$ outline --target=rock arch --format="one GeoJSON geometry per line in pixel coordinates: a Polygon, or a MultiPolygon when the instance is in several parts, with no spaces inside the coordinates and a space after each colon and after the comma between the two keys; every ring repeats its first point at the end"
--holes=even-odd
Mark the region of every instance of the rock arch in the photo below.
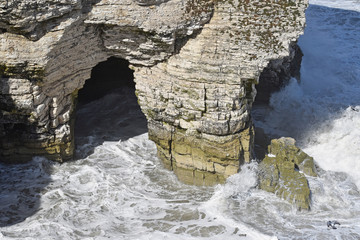
{"type": "MultiPolygon", "coordinates": [[[[148,120],[149,136],[157,145],[159,156],[168,168],[173,169],[184,182],[199,184],[210,184],[222,181],[239,170],[241,164],[250,160],[252,155],[253,131],[250,110],[256,94],[255,86],[262,71],[272,59],[278,59],[289,55],[289,47],[303,31],[305,20],[304,11],[307,5],[307,0],[255,1],[184,1],[180,0],[160,1],[153,5],[131,0],[119,1],[104,0],[97,3],[88,11],[72,11],[60,17],[61,23],[43,33],[44,22],[34,22],[28,33],[10,31],[11,27],[2,22],[9,30],[0,34],[1,105],[3,110],[0,127],[3,133],[0,154],[3,161],[23,161],[34,155],[44,155],[59,162],[71,159],[74,149],[73,124],[74,101],[78,91],[89,77],[94,66],[112,56],[128,60],[134,72],[137,94],[140,106],[148,120]],[[39,29],[39,37],[29,38],[23,36],[36,36],[39,29]],[[22,124],[20,131],[14,124],[22,124]]],[[[83,5],[75,8],[89,8],[89,4],[83,5]]],[[[60,3],[54,0],[55,7],[60,3]]]]}

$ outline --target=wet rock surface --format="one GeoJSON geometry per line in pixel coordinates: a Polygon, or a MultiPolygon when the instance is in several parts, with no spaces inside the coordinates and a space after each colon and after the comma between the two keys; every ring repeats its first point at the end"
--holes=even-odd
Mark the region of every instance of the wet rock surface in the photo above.
{"type": "Polygon", "coordinates": [[[310,190],[306,176],[316,177],[317,175],[316,169],[314,163],[313,158],[309,156],[300,149],[295,146],[295,139],[283,137],[279,139],[273,139],[268,147],[268,153],[259,165],[259,188],[274,193],[278,196],[295,204],[297,208],[307,210],[309,210],[311,201],[310,196],[310,190]]]}

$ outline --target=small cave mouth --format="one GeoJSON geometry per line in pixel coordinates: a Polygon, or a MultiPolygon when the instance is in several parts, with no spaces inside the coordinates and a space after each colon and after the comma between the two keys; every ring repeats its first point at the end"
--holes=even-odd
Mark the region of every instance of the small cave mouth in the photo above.
{"type": "Polygon", "coordinates": [[[129,68],[129,62],[124,59],[114,57],[110,57],[109,59],[96,65],[92,70],[90,79],[86,80],[85,84],[83,88],[79,90],[78,95],[78,104],[82,105],[101,98],[110,93],[124,87],[131,88],[135,90],[135,85],[133,73],[134,71],[129,68]]]}
{"type": "Polygon", "coordinates": [[[145,117],[141,110],[135,95],[135,85],[133,71],[129,67],[129,62],[125,59],[110,57],[107,61],[101,62],[92,69],[91,78],[86,81],[84,87],[78,91],[78,95],[76,111],[76,117],[74,133],[75,137],[75,159],[83,158],[92,154],[95,147],[102,144],[105,141],[123,141],[147,132],[147,122],[145,117]]]}
{"type": "Polygon", "coordinates": [[[283,70],[279,72],[273,65],[278,65],[270,62],[266,68],[262,71],[259,77],[259,83],[255,86],[256,90],[256,95],[255,99],[253,103],[251,112],[254,124],[255,130],[254,147],[255,157],[260,161],[265,157],[268,151],[267,149],[270,144],[272,138],[276,138],[276,135],[267,135],[266,130],[261,127],[266,120],[267,114],[272,110],[272,106],[270,104],[271,95],[276,92],[280,91],[287,83],[291,77],[285,74],[283,70]]]}
{"type": "Polygon", "coordinates": [[[281,137],[275,134],[266,134],[266,130],[258,126],[264,126],[266,129],[266,118],[273,109],[274,106],[271,106],[271,98],[272,94],[278,92],[289,84],[291,78],[296,79],[299,83],[300,79],[300,71],[303,54],[296,42],[292,42],[289,48],[290,51],[289,56],[279,59],[275,59],[271,60],[261,73],[259,77],[259,83],[255,86],[257,93],[253,104],[251,113],[255,127],[255,154],[257,159],[263,159],[267,152],[267,147],[270,143],[271,139],[281,137]]]}

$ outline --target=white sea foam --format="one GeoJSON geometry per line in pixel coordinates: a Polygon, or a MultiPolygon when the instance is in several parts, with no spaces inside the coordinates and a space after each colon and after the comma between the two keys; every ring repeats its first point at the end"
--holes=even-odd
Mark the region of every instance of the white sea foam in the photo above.
{"type": "Polygon", "coordinates": [[[341,112],[336,118],[331,120],[328,124],[319,131],[314,134],[311,140],[304,150],[314,157],[321,168],[325,170],[338,171],[342,171],[348,173],[356,183],[360,190],[360,174],[359,176],[360,168],[360,106],[355,107],[349,107],[341,112]]]}
{"type": "Polygon", "coordinates": [[[231,200],[240,196],[245,196],[251,194],[251,189],[256,187],[257,183],[257,178],[255,169],[256,167],[256,163],[252,163],[243,167],[241,172],[232,176],[227,179],[227,183],[224,185],[219,185],[217,186],[214,194],[209,201],[203,204],[201,208],[207,215],[212,217],[221,223],[227,226],[231,226],[236,232],[240,232],[238,237],[235,233],[235,239],[239,239],[239,235],[240,236],[246,236],[246,239],[269,239],[274,240],[278,238],[275,236],[268,236],[257,231],[253,228],[234,219],[234,213],[228,210],[231,204],[231,200]]]}
{"type": "MultiPolygon", "coordinates": [[[[359,111],[360,105],[360,47],[358,43],[360,36],[360,12],[330,8],[335,5],[354,10],[359,9],[360,3],[353,1],[316,1],[309,2],[316,5],[310,5],[307,14],[308,23],[304,35],[300,37],[299,43],[304,53],[301,71],[302,80],[300,84],[293,79],[288,86],[272,96],[271,101],[271,110],[267,109],[257,125],[263,127],[267,132],[276,136],[291,136],[296,138],[298,143],[306,152],[315,157],[317,164],[325,170],[340,171],[348,173],[360,189],[360,178],[358,174],[360,167],[359,155],[360,151],[360,115],[359,111]]],[[[262,114],[257,112],[255,116],[259,116],[262,114]]],[[[260,108],[260,112],[265,111],[260,108]]]]}
{"type": "Polygon", "coordinates": [[[94,150],[93,154],[84,159],[59,165],[53,164],[42,158],[36,158],[32,164],[34,169],[40,165],[51,164],[51,183],[43,188],[40,207],[36,213],[27,217],[25,221],[16,224],[1,228],[1,232],[5,239],[17,238],[40,239],[58,238],[73,239],[83,238],[88,239],[189,239],[240,239],[270,239],[255,230],[216,214],[212,215],[211,204],[221,205],[223,201],[242,191],[246,191],[257,182],[254,175],[249,173],[248,184],[244,185],[237,184],[241,177],[236,175],[229,180],[229,184],[224,186],[224,191],[218,190],[215,196],[223,195],[223,200],[218,200],[214,197],[209,201],[213,193],[213,188],[189,186],[180,183],[171,172],[164,169],[157,158],[154,144],[147,139],[147,133],[125,141],[117,142],[105,142],[94,150]]]}
{"type": "Polygon", "coordinates": [[[360,1],[358,0],[310,0],[310,4],[314,4],[322,6],[326,6],[326,7],[343,9],[350,10],[355,11],[353,10],[360,11],[360,1]]]}

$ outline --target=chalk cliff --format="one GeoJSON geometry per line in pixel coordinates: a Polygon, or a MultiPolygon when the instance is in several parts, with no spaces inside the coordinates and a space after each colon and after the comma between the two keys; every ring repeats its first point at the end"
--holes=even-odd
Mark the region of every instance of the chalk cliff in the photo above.
{"type": "MultiPolygon", "coordinates": [[[[57,161],[64,161],[72,158],[74,150],[74,116],[77,93],[90,77],[91,69],[100,62],[112,57],[127,59],[135,72],[136,92],[140,106],[148,121],[149,137],[156,143],[159,156],[168,168],[174,170],[180,179],[188,183],[207,184],[224,181],[227,177],[239,171],[240,165],[251,160],[254,134],[250,112],[256,93],[255,87],[263,70],[270,63],[291,62],[297,38],[303,33],[307,0],[267,0],[261,1],[235,0],[48,0],[12,0],[0,3],[0,138],[0,159],[6,162],[20,162],[28,160],[35,155],[42,155],[57,161]]],[[[266,81],[266,76],[260,81],[266,81]]]]}

